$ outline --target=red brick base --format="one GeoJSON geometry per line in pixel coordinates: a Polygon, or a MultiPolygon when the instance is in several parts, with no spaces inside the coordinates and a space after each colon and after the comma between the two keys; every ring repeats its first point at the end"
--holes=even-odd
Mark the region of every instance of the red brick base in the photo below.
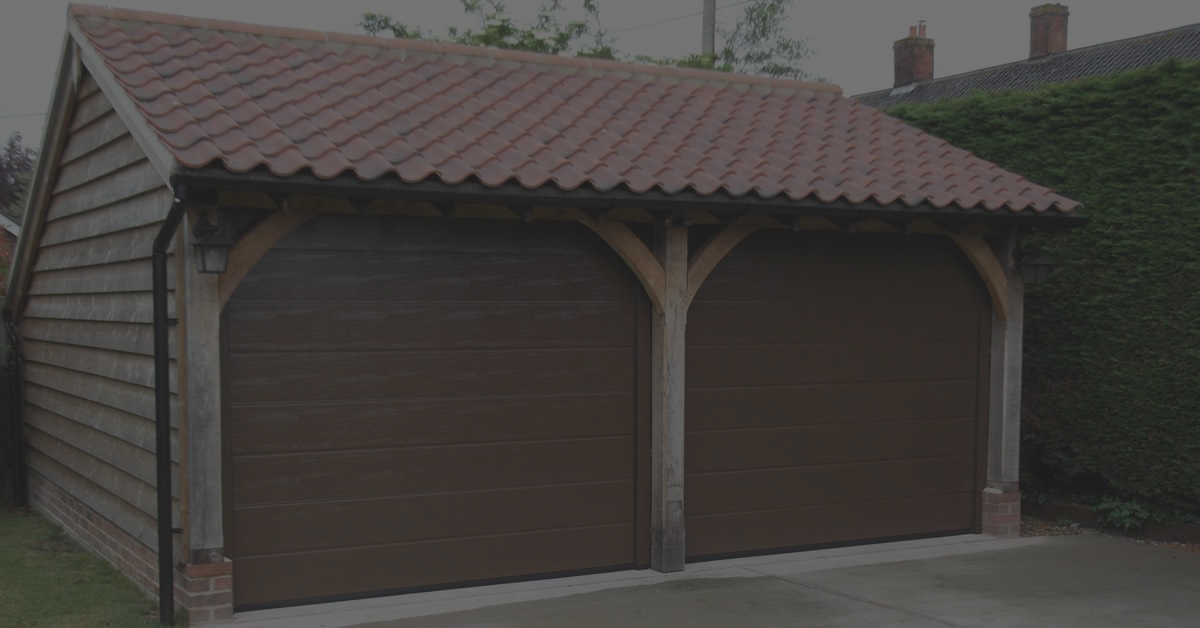
{"type": "Polygon", "coordinates": [[[233,616],[233,563],[227,560],[221,563],[184,565],[176,570],[176,601],[178,608],[186,609],[190,623],[196,623],[227,619],[233,616]]]}
{"type": "Polygon", "coordinates": [[[1019,536],[1020,530],[1020,493],[1017,489],[1006,492],[993,488],[987,488],[983,490],[982,505],[982,533],[1001,538],[1011,538],[1019,536]]]}
{"type": "Polygon", "coordinates": [[[158,584],[157,553],[145,545],[85,504],[36,472],[30,471],[28,481],[29,507],[63,529],[65,533],[85,548],[107,560],[151,598],[157,599],[158,584]]]}
{"type": "MultiPolygon", "coordinates": [[[[29,504],[32,509],[63,529],[65,533],[85,548],[107,560],[152,599],[158,600],[157,552],[148,547],[85,504],[36,472],[29,472],[29,504]]],[[[191,623],[198,623],[226,619],[232,617],[232,561],[214,564],[184,565],[177,567],[175,578],[175,600],[177,609],[185,611],[191,623]]]]}

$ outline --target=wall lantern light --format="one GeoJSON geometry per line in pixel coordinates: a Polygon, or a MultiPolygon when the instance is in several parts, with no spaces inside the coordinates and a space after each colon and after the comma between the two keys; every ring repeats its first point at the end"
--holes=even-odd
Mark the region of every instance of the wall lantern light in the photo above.
{"type": "Polygon", "coordinates": [[[194,245],[198,271],[202,273],[222,273],[226,271],[230,252],[234,241],[220,233],[219,227],[208,221],[207,212],[201,212],[193,228],[195,239],[194,245]]]}
{"type": "Polygon", "coordinates": [[[1023,282],[1027,285],[1035,285],[1045,283],[1051,270],[1056,263],[1037,253],[1030,253],[1026,254],[1018,248],[1014,253],[1014,257],[1017,266],[1021,271],[1023,282]]]}

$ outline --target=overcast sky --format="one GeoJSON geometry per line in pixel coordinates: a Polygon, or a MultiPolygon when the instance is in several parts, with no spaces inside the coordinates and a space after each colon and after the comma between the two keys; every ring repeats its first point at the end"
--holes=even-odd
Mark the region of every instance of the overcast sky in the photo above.
{"type": "MultiPolygon", "coordinates": [[[[805,38],[817,55],[808,65],[814,73],[842,86],[847,96],[892,86],[892,42],[907,35],[909,26],[925,19],[929,36],[935,40],[935,76],[944,76],[1022,59],[1028,56],[1028,11],[1041,0],[797,0],[786,28],[792,37],[805,38]]],[[[66,0],[0,0],[0,142],[15,130],[23,133],[26,145],[40,144],[44,113],[47,108],[66,22],[66,0]]],[[[388,14],[408,24],[442,32],[449,24],[468,25],[456,0],[115,0],[93,3],[178,14],[342,32],[361,32],[355,26],[364,11],[388,14]]],[[[699,53],[702,0],[598,0],[603,24],[616,39],[616,48],[623,53],[670,56],[699,53]]],[[[1075,48],[1200,22],[1200,0],[1070,0],[1068,47],[1075,48]]],[[[719,24],[731,25],[742,9],[743,0],[717,0],[719,24]]],[[[504,0],[514,17],[532,16],[543,0],[504,0]]],[[[581,0],[562,0],[567,7],[577,6],[581,0]]]]}

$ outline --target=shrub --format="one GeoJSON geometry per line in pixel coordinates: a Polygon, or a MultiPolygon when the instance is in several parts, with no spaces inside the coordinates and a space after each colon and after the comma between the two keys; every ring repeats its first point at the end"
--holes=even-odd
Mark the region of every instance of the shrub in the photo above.
{"type": "Polygon", "coordinates": [[[1090,223],[1061,240],[1037,235],[1034,242],[1059,263],[1047,284],[1028,288],[1026,300],[1022,443],[1023,488],[1028,492],[1068,496],[1099,506],[1103,496],[1141,505],[1148,517],[1200,522],[1200,106],[1200,63],[1168,62],[1157,67],[1032,91],[973,96],[966,99],[898,108],[892,113],[950,142],[1083,203],[1090,223]]]}
{"type": "Polygon", "coordinates": [[[1136,502],[1126,501],[1116,498],[1107,498],[1102,500],[1094,507],[1099,523],[1103,526],[1115,529],[1127,534],[1139,532],[1150,515],[1146,508],[1136,502]]]}

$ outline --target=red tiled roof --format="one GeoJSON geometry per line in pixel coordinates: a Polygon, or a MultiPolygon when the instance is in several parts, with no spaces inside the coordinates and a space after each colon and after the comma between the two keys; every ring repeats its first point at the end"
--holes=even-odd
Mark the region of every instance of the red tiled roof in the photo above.
{"type": "Polygon", "coordinates": [[[1068,213],[1078,204],[842,95],[836,86],[399,40],[282,29],[87,6],[72,7],[83,45],[91,45],[182,170],[219,165],[236,174],[263,168],[275,175],[311,174],[323,180],[350,174],[366,182],[392,176],[408,183],[477,181],[488,188],[514,183],[527,188],[650,191],[815,202],[1068,213]]]}

